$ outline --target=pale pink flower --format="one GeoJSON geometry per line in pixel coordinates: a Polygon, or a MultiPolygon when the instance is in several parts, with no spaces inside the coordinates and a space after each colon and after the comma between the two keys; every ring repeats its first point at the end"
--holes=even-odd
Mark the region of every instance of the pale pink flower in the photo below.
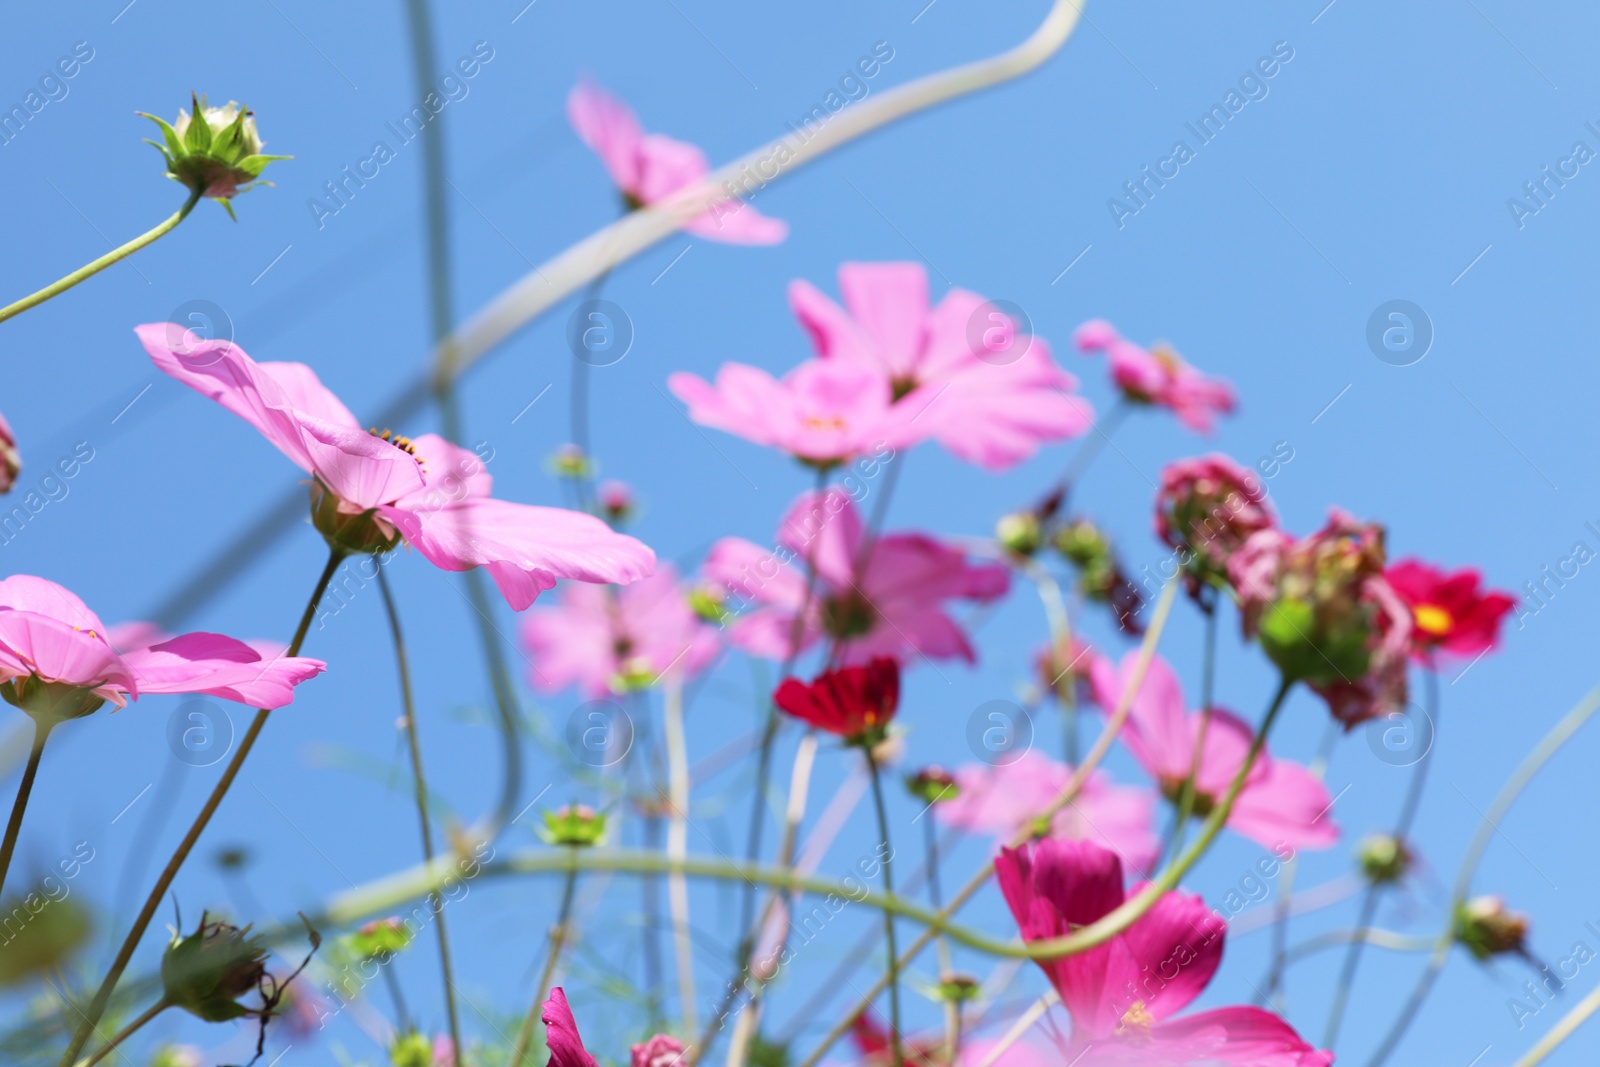
{"type": "Polygon", "coordinates": [[[385,551],[402,539],[437,566],[455,572],[485,567],[512,608],[521,611],[561,577],[601,583],[628,583],[651,573],[655,555],[637,540],[617,533],[596,517],[567,510],[510,503],[490,498],[492,479],[477,454],[430,433],[413,440],[365,431],[336,395],[323,386],[309,367],[296,363],[257,363],[230,341],[210,341],[166,323],[140,326],[136,332],[158,368],[243,418],[313,478],[313,512],[320,531],[347,551],[385,551]]]}
{"type": "Polygon", "coordinates": [[[1172,410],[1184,425],[1197,432],[1209,433],[1214,430],[1216,414],[1230,414],[1236,406],[1234,391],[1225,380],[1208,377],[1186,363],[1170,345],[1160,341],[1147,349],[1121,337],[1111,325],[1103,320],[1092,320],[1079,327],[1075,334],[1076,346],[1085,353],[1103,352],[1107,355],[1114,380],[1126,399],[1136,403],[1161,406],[1172,410]]]}
{"type": "MultiPolygon", "coordinates": [[[[1265,747],[1258,756],[1228,817],[1228,828],[1271,849],[1286,843],[1296,848],[1324,849],[1337,843],[1340,831],[1329,815],[1333,801],[1326,785],[1302,764],[1274,758],[1265,747]]],[[[1140,690],[1135,695],[1121,739],[1168,800],[1176,804],[1191,771],[1202,715],[1187,710],[1178,677],[1160,656],[1152,658],[1140,690]]],[[[1213,708],[1196,777],[1194,815],[1202,818],[1225,796],[1247,755],[1254,735],[1251,726],[1226,709],[1213,708]]],[[[1090,672],[1097,703],[1109,714],[1115,709],[1136,668],[1137,654],[1130,651],[1116,668],[1106,659],[1097,656],[1090,672]]]]}
{"type": "Polygon", "coordinates": [[[756,655],[781,660],[790,657],[797,630],[801,652],[825,636],[839,641],[838,664],[860,664],[882,655],[902,661],[912,657],[976,659],[964,631],[946,611],[946,603],[953,600],[991,601],[1006,593],[1010,572],[1002,565],[969,563],[963,553],[926,535],[904,533],[881,536],[867,547],[861,518],[847,495],[837,488],[822,493],[806,492],[798,498],[780,524],[777,549],[767,549],[740,538],[725,538],[714,545],[704,565],[705,574],[747,605],[730,605],[729,643],[756,655]],[[808,602],[803,563],[813,566],[817,579],[808,602]],[[807,605],[802,624],[795,625],[803,605],[807,605]]]}
{"type": "Polygon", "coordinates": [[[200,693],[257,707],[276,708],[292,702],[294,687],[324,671],[324,661],[298,657],[265,658],[241,641],[213,633],[190,633],[120,653],[108,640],[108,628],[77,596],[54,582],[20,574],[0,582],[0,682],[6,700],[33,713],[56,719],[90,714],[105,701],[120,709],[131,699],[154,694],[200,693]]]}
{"type": "MultiPolygon", "coordinates": [[[[941,823],[1008,839],[1022,831],[1031,831],[1036,819],[1062,795],[1073,774],[1073,768],[1031,749],[1006,766],[969,763],[955,771],[959,794],[934,806],[934,811],[941,823]]],[[[1105,771],[1096,769],[1089,775],[1077,797],[1053,817],[1050,836],[1094,841],[1119,854],[1130,867],[1148,871],[1160,856],[1161,842],[1153,827],[1155,798],[1148,789],[1116,784],[1105,771]]]]}
{"type": "MultiPolygon", "coordinates": [[[[650,205],[700,181],[711,170],[705,156],[698,147],[657,134],[646,134],[629,106],[591,82],[583,81],[570,92],[567,103],[568,119],[584,143],[596,153],[631,207],[650,205]]],[[[788,231],[787,223],[761,215],[744,200],[723,197],[683,226],[686,231],[709,239],[738,244],[775,244],[784,240],[788,231]]]]}
{"type": "Polygon", "coordinates": [[[869,369],[885,383],[893,398],[897,424],[907,443],[933,438],[959,458],[991,470],[1005,469],[1033,455],[1041,445],[1085,434],[1092,423],[1092,406],[1074,392],[1078,381],[1055,363],[1044,339],[1022,333],[1015,319],[976,293],[954,288],[931,307],[926,270],[918,263],[845,263],[838,269],[842,308],[803,279],[790,284],[790,305],[824,359],[869,369]]]}
{"type": "Polygon", "coordinates": [[[688,405],[692,420],[783,451],[811,465],[829,467],[901,442],[906,435],[890,411],[892,401],[888,384],[867,369],[810,359],[777,380],[763,369],[736,363],[723,364],[713,385],[688,372],[673,373],[668,380],[670,390],[688,405]]]}
{"type": "Polygon", "coordinates": [[[685,680],[705,668],[717,655],[719,644],[714,630],[694,612],[671,564],[663,564],[650,576],[622,589],[570,583],[561,589],[559,605],[529,611],[522,626],[522,643],[532,658],[531,681],[536,688],[551,692],[576,684],[587,697],[598,697],[656,684],[668,673],[685,680]]]}
{"type": "MultiPolygon", "coordinates": [[[[1329,1067],[1333,1054],[1313,1049],[1278,1015],[1252,1006],[1225,1007],[1174,1018],[1203,992],[1221,963],[1226,925],[1198,896],[1168,891],[1145,914],[1108,941],[1079,954],[1039,963],[1074,1022],[1060,1062],[1090,1067],[1187,1067],[1200,1064],[1234,1067],[1329,1067]]],[[[994,864],[999,885],[1026,942],[1063,937],[1111,913],[1126,900],[1122,864],[1116,854],[1086,841],[1045,839],[1017,849],[1004,848],[994,864]]]]}

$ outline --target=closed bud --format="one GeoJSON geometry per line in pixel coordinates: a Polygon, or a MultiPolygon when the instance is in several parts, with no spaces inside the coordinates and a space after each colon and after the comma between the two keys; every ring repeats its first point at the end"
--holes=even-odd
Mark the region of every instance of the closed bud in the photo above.
{"type": "Polygon", "coordinates": [[[906,786],[911,795],[930,805],[956,798],[960,793],[960,789],[954,777],[942,767],[929,766],[905,778],[906,786]]]}
{"type": "Polygon", "coordinates": [[[1455,938],[1479,960],[1486,960],[1494,956],[1509,953],[1525,954],[1525,938],[1530,926],[1527,916],[1508,910],[1502,897],[1487,895],[1470,899],[1458,909],[1455,926],[1455,938]]]}
{"type": "Polygon", "coordinates": [[[726,596],[723,590],[713,585],[703,584],[692,589],[688,595],[689,605],[699,618],[709,623],[721,625],[728,613],[726,607],[726,596]]]}
{"type": "Polygon", "coordinates": [[[249,1014],[250,1010],[237,1003],[238,998],[259,987],[265,973],[266,945],[261,936],[252,936],[248,927],[242,929],[223,922],[206,922],[202,915],[201,926],[192,934],[175,936],[166,949],[161,966],[164,1000],[208,1022],[222,1022],[249,1014]]]}
{"type": "Polygon", "coordinates": [[[578,479],[591,477],[593,470],[591,462],[582,448],[575,444],[568,443],[559,447],[549,462],[551,471],[558,477],[578,479]]]}
{"type": "Polygon", "coordinates": [[[1024,558],[1032,557],[1043,545],[1043,527],[1036,513],[1029,511],[1008,513],[999,519],[995,528],[995,536],[1000,545],[1009,552],[1024,558]]]}
{"type": "Polygon", "coordinates": [[[395,1067],[455,1067],[456,1059],[452,1042],[446,1034],[432,1037],[413,1031],[395,1038],[389,1049],[390,1062],[395,1067]]]}
{"type": "Polygon", "coordinates": [[[411,933],[399,918],[392,917],[368,922],[346,938],[345,945],[356,956],[366,959],[391,955],[406,948],[412,940],[411,933]]]}
{"type": "Polygon", "coordinates": [[[590,847],[600,844],[605,834],[606,816],[585,805],[568,805],[554,811],[546,811],[543,815],[545,825],[539,834],[548,844],[573,847],[590,847]]]}
{"type": "Polygon", "coordinates": [[[976,999],[981,989],[980,982],[970,975],[958,974],[947,974],[942,977],[936,989],[937,995],[942,1002],[959,1004],[976,999]]]}
{"type": "Polygon", "coordinates": [[[1055,533],[1054,546],[1061,555],[1081,569],[1104,568],[1110,566],[1111,546],[1108,538],[1090,519],[1080,518],[1066,523],[1055,533]]]}
{"type": "Polygon", "coordinates": [[[623,482],[613,480],[602,483],[598,488],[597,496],[603,516],[612,524],[616,525],[627,521],[634,513],[636,502],[632,489],[623,482]]]}
{"type": "Polygon", "coordinates": [[[231,101],[220,107],[209,106],[205,97],[191,96],[193,112],[180,110],[177,120],[170,124],[156,116],[140,112],[160,127],[163,141],[147,141],[159,149],[167,165],[167,175],[199,194],[219,201],[232,215],[231,198],[251,188],[271,162],[293,157],[261,154],[262,145],[252,112],[231,101]]]}
{"type": "Polygon", "coordinates": [[[1362,873],[1368,882],[1376,885],[1396,883],[1406,876],[1414,865],[1415,856],[1401,839],[1389,834],[1374,834],[1361,841],[1358,850],[1358,862],[1362,873]]]}

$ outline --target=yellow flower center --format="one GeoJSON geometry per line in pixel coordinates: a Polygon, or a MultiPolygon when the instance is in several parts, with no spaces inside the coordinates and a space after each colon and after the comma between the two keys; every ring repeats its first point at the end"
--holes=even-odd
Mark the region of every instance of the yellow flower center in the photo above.
{"type": "Polygon", "coordinates": [[[1447,609],[1431,604],[1422,604],[1412,608],[1416,627],[1433,636],[1443,636],[1449,633],[1453,626],[1453,618],[1447,609]]]}
{"type": "Polygon", "coordinates": [[[1158,343],[1150,348],[1150,354],[1169,375],[1176,375],[1183,366],[1183,361],[1172,347],[1163,343],[1158,343]]]}
{"type": "Polygon", "coordinates": [[[802,418],[802,422],[806,428],[820,430],[836,430],[841,431],[845,429],[847,424],[843,419],[836,416],[821,417],[817,416],[806,416],[802,418]]]}
{"type": "Polygon", "coordinates": [[[1115,1029],[1116,1035],[1123,1038],[1133,1044],[1140,1045],[1149,1043],[1151,1029],[1156,1021],[1154,1015],[1147,1010],[1143,1000],[1135,1000],[1121,1018],[1115,1029]]]}

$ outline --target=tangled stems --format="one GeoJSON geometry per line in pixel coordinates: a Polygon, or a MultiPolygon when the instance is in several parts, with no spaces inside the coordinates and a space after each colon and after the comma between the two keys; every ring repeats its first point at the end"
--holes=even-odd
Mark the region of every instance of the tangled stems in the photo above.
{"type": "MultiPolygon", "coordinates": [[[[1600,687],[1596,687],[1561,718],[1513,772],[1484,815],[1460,865],[1444,925],[1425,968],[1393,1025],[1366,1067],[1380,1067],[1394,1050],[1425,1001],[1453,945],[1456,916],[1467,897],[1472,879],[1487,847],[1505,815],[1522,791],[1571,737],[1600,709],[1600,687]]],[[[1570,1029],[1561,1034],[1556,1043],[1570,1033],[1570,1029]]]]}
{"type": "MultiPolygon", "coordinates": [[[[88,1008],[80,1013],[81,1020],[58,1067],[72,1067],[106,1010],[116,987],[155,913],[184,863],[231,787],[265,725],[271,709],[259,709],[217,784],[165,867],[148,896],[88,1008]]],[[[313,590],[285,655],[290,658],[298,655],[322,597],[336,570],[347,554],[336,548],[330,551],[328,560],[313,590]]]]}
{"type": "MultiPolygon", "coordinates": [[[[542,1004],[555,974],[566,939],[571,919],[579,868],[575,863],[567,872],[557,920],[551,931],[551,942],[547,958],[539,980],[535,987],[531,1005],[521,1024],[508,1067],[523,1067],[531,1045],[536,1025],[540,1018],[542,1004]]],[[[570,847],[565,850],[576,861],[579,852],[576,848],[570,847]]]]}
{"type": "Polygon", "coordinates": [[[42,289],[0,309],[0,322],[7,320],[56,296],[150,244],[175,228],[192,210],[204,193],[204,185],[194,190],[179,210],[152,229],[83,266],[42,289]]]}
{"type": "Polygon", "coordinates": [[[57,723],[49,718],[34,718],[34,738],[0,848],[0,891],[3,891],[4,885],[43,752],[45,744],[51,731],[57,723]]]}
{"type": "MultiPolygon", "coordinates": [[[[888,957],[887,979],[889,990],[890,1018],[890,1045],[894,1067],[903,1067],[904,1061],[901,1033],[898,956],[893,911],[884,910],[884,920],[888,957]]],[[[864,746],[863,751],[869,770],[882,847],[881,853],[884,889],[886,896],[893,896],[892,865],[892,850],[889,839],[889,826],[882,788],[880,768],[870,746],[864,746]]]]}
{"type": "MultiPolygon", "coordinates": [[[[1416,815],[1437,741],[1437,725],[1441,713],[1437,670],[1430,655],[1425,671],[1428,705],[1426,712],[1434,726],[1435,732],[1430,748],[1419,762],[1412,776],[1393,833],[1393,838],[1403,846],[1416,815]]],[[[1321,1047],[1334,1048],[1366,939],[1360,937],[1351,940],[1338,978],[1321,1047]]],[[[1362,900],[1356,925],[1357,930],[1366,930],[1372,925],[1381,894],[1386,885],[1380,881],[1372,881],[1362,900]]]]}
{"type": "MultiPolygon", "coordinates": [[[[406,651],[399,617],[392,592],[380,562],[377,568],[379,585],[395,649],[409,751],[412,764],[415,795],[425,862],[431,864],[434,858],[431,822],[427,802],[428,791],[423,767],[421,746],[406,651]]],[[[463,1050],[455,1001],[450,946],[441,893],[436,887],[429,895],[436,922],[444,993],[449,1032],[455,1049],[463,1050]]]]}

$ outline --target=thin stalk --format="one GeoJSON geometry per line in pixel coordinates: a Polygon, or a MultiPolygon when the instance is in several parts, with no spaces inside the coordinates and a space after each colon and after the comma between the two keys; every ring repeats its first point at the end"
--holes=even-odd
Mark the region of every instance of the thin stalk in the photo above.
{"type": "Polygon", "coordinates": [[[1050,495],[1060,495],[1063,502],[1083,476],[1125,420],[1130,410],[1129,402],[1121,398],[1098,422],[1092,424],[1090,437],[1076,449],[1050,495]]]}
{"type": "MultiPolygon", "coordinates": [[[[904,1067],[904,1054],[902,1046],[898,954],[893,913],[886,910],[884,914],[885,935],[888,955],[887,973],[890,1010],[890,1045],[894,1067],[904,1067]]],[[[862,747],[871,774],[874,802],[879,826],[884,893],[893,896],[892,859],[887,812],[882,787],[880,769],[870,747],[862,747]]]]}
{"type": "Polygon", "coordinates": [[[1454,927],[1459,908],[1465,902],[1473,877],[1487,847],[1509,809],[1520,794],[1545,765],[1600,707],[1600,687],[1596,687],[1560,719],[1518,766],[1496,796],[1480,822],[1460,865],[1443,927],[1436,941],[1434,950],[1401,1011],[1366,1067],[1380,1067],[1394,1051],[1426,999],[1454,943],[1454,927]]]}
{"type": "MultiPolygon", "coordinates": [[[[535,989],[531,1005],[521,1025],[508,1067],[523,1067],[534,1033],[534,1029],[540,1018],[542,1004],[548,996],[550,984],[554,978],[565,943],[571,919],[579,868],[576,864],[570,868],[564,881],[562,898],[556,923],[551,929],[548,955],[535,989]]],[[[562,850],[576,860],[580,852],[575,846],[562,850]]]]}
{"type": "Polygon", "coordinates": [[[84,1060],[80,1061],[77,1067],[92,1067],[118,1048],[124,1041],[172,1005],[163,997],[108,1040],[106,1044],[84,1060]]]}
{"type": "Polygon", "coordinates": [[[409,1013],[397,975],[392,965],[392,960],[382,966],[382,971],[385,977],[385,983],[387,987],[396,1012],[397,1030],[402,1033],[410,1032],[411,1028],[409,1013]]]}
{"type": "MultiPolygon", "coordinates": [[[[1403,843],[1412,826],[1418,810],[1430,766],[1437,748],[1437,726],[1441,713],[1438,680],[1434,662],[1430,656],[1424,672],[1428,704],[1426,711],[1434,728],[1429,749],[1423,755],[1412,774],[1393,833],[1394,839],[1403,843]]],[[[1322,1043],[1323,1048],[1333,1050],[1337,1039],[1366,941],[1359,937],[1351,940],[1342,964],[1332,999],[1322,1043]]],[[[1357,930],[1367,930],[1373,923],[1382,893],[1386,887],[1383,882],[1371,881],[1363,897],[1356,925],[1357,930]]]]}
{"type": "MultiPolygon", "coordinates": [[[[939,847],[937,829],[931,805],[924,813],[924,849],[930,901],[935,910],[942,909],[942,893],[939,877],[939,847]]],[[[946,1063],[957,1063],[961,1036],[961,1012],[959,1002],[947,996],[943,1002],[945,1029],[946,1063]]],[[[936,944],[939,961],[941,983],[953,978],[953,962],[947,939],[939,937],[936,944]]]]}
{"type": "MultiPolygon", "coordinates": [[[[435,856],[431,824],[427,803],[428,792],[423,764],[419,731],[407,655],[398,610],[384,569],[378,560],[378,581],[394,645],[406,727],[406,734],[412,766],[416,805],[425,862],[432,866],[435,856]]],[[[449,939],[442,895],[436,888],[429,894],[430,906],[434,912],[449,1033],[458,1057],[464,1052],[459,1025],[449,939]]]]}
{"type": "Polygon", "coordinates": [[[34,738],[0,848],[0,891],[4,888],[5,881],[18,839],[25,812],[38,771],[46,741],[57,722],[47,718],[34,718],[34,738]]]}
{"type": "MultiPolygon", "coordinates": [[[[1260,1003],[1264,1002],[1280,989],[1288,960],[1287,949],[1288,925],[1293,900],[1292,891],[1298,871],[1298,852],[1286,862],[1282,876],[1277,888],[1277,898],[1273,923],[1272,964],[1260,1003]]],[[[1334,748],[1343,732],[1341,725],[1335,720],[1330,719],[1315,758],[1309,768],[1312,775],[1319,781],[1323,780],[1334,748]]],[[[1280,1003],[1286,998],[1279,997],[1280,1003]]]]}
{"type": "Polygon", "coordinates": [[[1517,1060],[1513,1067],[1534,1067],[1541,1062],[1600,1008],[1600,987],[1597,987],[1575,1006],[1525,1054],[1517,1060]]]}
{"type": "Polygon", "coordinates": [[[187,217],[204,193],[204,187],[193,191],[180,209],[155,227],[72,272],[53,283],[0,309],[0,322],[7,320],[56,296],[150,244],[172,230],[187,217]]]}
{"type": "MultiPolygon", "coordinates": [[[[228,792],[267,722],[271,710],[259,709],[220,779],[151,890],[105,977],[80,1022],[58,1067],[72,1067],[106,1010],[116,987],[155,913],[181,868],[228,792]]],[[[298,655],[315,614],[316,607],[345,555],[341,550],[333,549],[311,595],[285,655],[291,657],[298,655]]]]}
{"type": "Polygon", "coordinates": [[[1197,781],[1203,760],[1204,747],[1212,715],[1217,625],[1217,597],[1213,596],[1203,606],[1205,618],[1200,720],[1196,734],[1189,770],[1180,792],[1175,821],[1167,854],[1168,861],[1182,848],[1197,797],[1197,781]]]}
{"type": "MultiPolygon", "coordinates": [[[[1018,566],[1034,585],[1042,603],[1050,635],[1051,646],[1064,656],[1071,652],[1072,636],[1070,618],[1058,583],[1050,572],[1035,560],[1027,559],[1018,566]]],[[[1077,691],[1077,679],[1074,671],[1075,663],[1068,663],[1050,683],[1063,714],[1064,755],[1068,766],[1077,766],[1079,754],[1077,691]]]]}
{"type": "MultiPolygon", "coordinates": [[[[664,695],[664,731],[668,756],[669,794],[671,810],[668,832],[668,855],[680,859],[687,856],[689,795],[689,772],[683,721],[683,698],[681,681],[668,679],[664,695]]],[[[679,987],[683,1032],[687,1036],[698,1032],[688,889],[686,878],[680,874],[669,877],[669,895],[679,987]]]]}

